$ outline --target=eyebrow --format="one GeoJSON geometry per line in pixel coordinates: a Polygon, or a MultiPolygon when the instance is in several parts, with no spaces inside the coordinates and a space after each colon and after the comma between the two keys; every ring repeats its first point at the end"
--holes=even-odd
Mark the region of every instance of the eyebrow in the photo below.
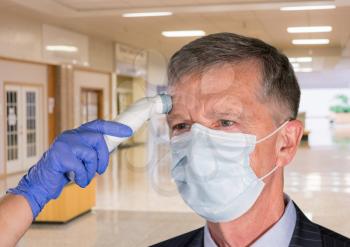
{"type": "Polygon", "coordinates": [[[180,119],[182,120],[180,121],[187,120],[185,119],[189,120],[189,118],[184,115],[186,114],[178,113],[171,113],[167,115],[167,121],[168,123],[173,122],[180,119]]]}

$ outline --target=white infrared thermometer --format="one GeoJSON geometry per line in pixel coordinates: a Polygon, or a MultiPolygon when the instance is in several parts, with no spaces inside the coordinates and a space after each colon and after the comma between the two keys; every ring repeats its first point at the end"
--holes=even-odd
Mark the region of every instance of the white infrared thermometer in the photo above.
{"type": "MultiPolygon", "coordinates": [[[[172,108],[172,103],[171,96],[166,94],[162,94],[152,97],[146,97],[139,100],[130,106],[113,120],[114,121],[124,124],[128,126],[133,130],[133,134],[147,121],[155,114],[166,114],[170,112],[172,108]]],[[[130,138],[131,137],[117,137],[108,135],[104,135],[104,138],[110,153],[114,151],[118,146],[122,142],[130,138]]],[[[70,181],[74,181],[74,177],[75,177],[73,172],[68,172],[67,176],[70,181]]]]}
{"type": "MultiPolygon", "coordinates": [[[[171,96],[165,94],[161,94],[153,97],[146,97],[139,100],[127,108],[124,112],[117,116],[117,117],[114,121],[124,124],[128,126],[132,129],[134,133],[148,120],[155,114],[165,114],[169,113],[172,108],[171,96]]],[[[106,142],[109,152],[113,152],[120,143],[126,140],[131,137],[116,137],[108,135],[103,135],[106,142]]]]}

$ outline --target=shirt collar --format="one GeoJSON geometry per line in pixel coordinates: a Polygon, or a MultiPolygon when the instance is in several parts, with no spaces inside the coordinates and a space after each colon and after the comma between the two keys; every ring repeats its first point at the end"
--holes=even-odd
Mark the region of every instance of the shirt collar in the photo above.
{"type": "MultiPolygon", "coordinates": [[[[292,201],[287,194],[285,196],[285,201],[287,205],[283,214],[279,221],[273,225],[273,226],[251,245],[251,247],[258,247],[271,246],[271,242],[275,244],[272,246],[288,246],[292,237],[294,230],[296,222],[296,210],[294,205],[292,201]]],[[[217,247],[217,246],[211,236],[207,225],[205,225],[204,230],[204,247],[217,247]]]]}

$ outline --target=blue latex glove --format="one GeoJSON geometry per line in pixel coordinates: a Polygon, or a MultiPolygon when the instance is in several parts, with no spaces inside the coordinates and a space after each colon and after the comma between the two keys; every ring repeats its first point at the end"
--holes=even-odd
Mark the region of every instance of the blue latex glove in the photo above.
{"type": "Polygon", "coordinates": [[[100,120],[96,120],[85,124],[76,129],[66,131],[56,138],[56,139],[49,149],[42,157],[38,163],[30,168],[28,172],[21,180],[16,188],[9,189],[7,192],[13,194],[22,195],[26,198],[30,205],[33,213],[33,219],[37,216],[48,201],[57,198],[66,184],[70,182],[67,176],[68,172],[73,172],[75,176],[75,182],[82,188],[86,187],[94,177],[96,173],[101,174],[106,170],[109,159],[109,152],[103,136],[105,134],[118,137],[126,137],[132,135],[132,129],[125,125],[114,122],[100,120]]]}

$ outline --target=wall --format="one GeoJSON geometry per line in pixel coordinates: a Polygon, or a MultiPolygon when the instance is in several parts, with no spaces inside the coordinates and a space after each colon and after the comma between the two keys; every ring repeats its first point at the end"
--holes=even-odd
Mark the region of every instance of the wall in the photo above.
{"type": "MultiPolygon", "coordinates": [[[[42,52],[43,37],[42,33],[43,23],[24,17],[1,13],[0,18],[0,56],[4,56],[33,61],[40,61],[45,62],[42,52]]],[[[91,66],[98,69],[111,71],[114,67],[113,62],[114,48],[113,41],[109,41],[94,37],[89,36],[89,62],[91,66]]]]}
{"type": "Polygon", "coordinates": [[[112,41],[105,40],[95,37],[89,37],[89,56],[90,66],[97,69],[110,71],[114,71],[115,68],[114,63],[114,42],[112,41]]]}
{"type": "Polygon", "coordinates": [[[350,88],[350,69],[343,68],[341,69],[334,69],[330,70],[318,71],[306,73],[296,73],[301,88],[304,89],[309,88],[307,89],[314,88],[350,88]]]}
{"type": "Polygon", "coordinates": [[[42,45],[41,38],[41,24],[33,20],[30,20],[11,15],[5,13],[1,13],[0,18],[0,55],[24,59],[37,61],[41,60],[41,49],[42,45]]]}

